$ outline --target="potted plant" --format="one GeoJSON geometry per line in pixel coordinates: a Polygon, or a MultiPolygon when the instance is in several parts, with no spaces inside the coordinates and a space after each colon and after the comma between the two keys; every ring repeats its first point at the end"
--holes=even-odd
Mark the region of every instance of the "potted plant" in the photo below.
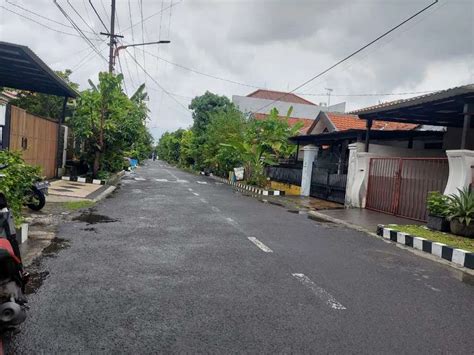
{"type": "Polygon", "coordinates": [[[445,232],[449,232],[450,228],[450,222],[446,218],[448,214],[449,210],[449,204],[450,198],[444,195],[437,191],[433,191],[428,193],[427,204],[428,215],[427,222],[427,227],[431,229],[445,232]]]}
{"type": "Polygon", "coordinates": [[[449,197],[449,209],[448,218],[450,222],[451,233],[470,238],[474,238],[474,191],[469,190],[467,187],[463,189],[458,189],[459,194],[451,194],[449,197]]]}

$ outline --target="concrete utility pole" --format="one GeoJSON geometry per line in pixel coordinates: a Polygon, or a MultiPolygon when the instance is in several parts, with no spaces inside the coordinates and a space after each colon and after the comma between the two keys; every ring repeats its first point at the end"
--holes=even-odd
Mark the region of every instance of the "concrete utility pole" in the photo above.
{"type": "Polygon", "coordinates": [[[116,0],[111,0],[111,12],[110,29],[109,50],[109,73],[112,73],[114,69],[114,46],[116,42],[115,41],[115,18],[116,4],[116,0]]]}

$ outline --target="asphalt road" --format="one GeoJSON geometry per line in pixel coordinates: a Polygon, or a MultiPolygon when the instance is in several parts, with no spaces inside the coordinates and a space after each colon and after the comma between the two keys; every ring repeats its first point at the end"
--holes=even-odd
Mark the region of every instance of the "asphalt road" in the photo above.
{"type": "Polygon", "coordinates": [[[30,299],[29,317],[11,345],[12,352],[19,353],[275,353],[446,353],[469,354],[474,350],[474,282],[448,267],[420,257],[374,237],[328,223],[318,223],[306,217],[234,192],[231,187],[217,183],[210,178],[186,173],[156,161],[139,170],[136,176],[124,179],[119,190],[83,219],[100,223],[89,224],[80,220],[62,225],[58,236],[70,246],[42,260],[41,268],[50,273],[30,299]]]}

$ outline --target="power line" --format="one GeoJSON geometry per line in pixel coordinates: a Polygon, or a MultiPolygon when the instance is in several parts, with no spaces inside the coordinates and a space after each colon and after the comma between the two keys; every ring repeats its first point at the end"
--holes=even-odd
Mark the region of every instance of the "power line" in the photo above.
{"type": "Polygon", "coordinates": [[[106,59],[95,46],[91,41],[82,31],[79,27],[67,13],[57,2],[57,0],[52,0],[61,12],[76,30],[87,43],[93,48],[96,53],[106,61],[108,61],[106,59]]]}
{"type": "Polygon", "coordinates": [[[101,18],[95,7],[92,2],[92,0],[89,0],[89,3],[97,17],[98,17],[99,20],[102,24],[106,32],[109,32],[109,30],[101,18]]]}
{"type": "Polygon", "coordinates": [[[132,59],[143,71],[156,85],[174,101],[180,105],[182,107],[188,112],[190,112],[189,109],[176,99],[171,92],[168,91],[151,76],[146,70],[128,50],[126,48],[126,52],[132,59]]]}
{"type": "Polygon", "coordinates": [[[292,90],[287,93],[256,110],[257,112],[265,108],[287,96],[288,94],[293,93],[299,89],[305,86],[309,83],[325,74],[337,66],[341,64],[362,51],[394,31],[420,14],[436,4],[439,0],[435,0],[435,1],[414,14],[409,17],[400,23],[376,38],[365,45],[329,67],[318,74],[307,80],[292,90]]]}
{"type": "MultiPolygon", "coordinates": [[[[161,10],[155,13],[150,15],[147,17],[143,19],[143,23],[144,22],[153,17],[160,14],[162,11],[166,11],[166,10],[170,9],[175,6],[182,2],[184,0],[181,0],[165,8],[161,11],[161,10]]],[[[133,24],[129,27],[125,28],[124,31],[128,31],[127,30],[140,24],[141,24],[142,21],[140,21],[133,24]]]]}
{"type": "MultiPolygon", "coordinates": [[[[59,25],[68,28],[74,28],[71,26],[63,23],[49,18],[38,13],[28,9],[20,5],[13,3],[9,0],[5,0],[6,2],[12,6],[16,7],[24,11],[34,15],[41,18],[59,25]]],[[[94,33],[92,32],[87,32],[90,33],[94,33]]]]}
{"type": "MultiPolygon", "coordinates": [[[[375,52],[385,47],[396,39],[396,36],[393,36],[379,46],[368,52],[364,55],[356,60],[355,62],[349,63],[342,70],[342,72],[347,71],[355,65],[359,65],[363,64],[368,57],[375,52]]],[[[402,35],[416,26],[423,21],[430,15],[434,14],[434,13],[439,11],[450,3],[446,2],[441,4],[434,9],[429,13],[427,13],[422,17],[418,20],[414,22],[411,26],[407,26],[407,28],[398,32],[398,36],[402,35]]],[[[329,79],[325,79],[325,80],[314,83],[313,87],[318,85],[318,83],[326,82],[327,83],[329,79]]]]}
{"type": "MultiPolygon", "coordinates": [[[[76,37],[82,38],[83,37],[77,34],[67,32],[53,28],[30,17],[26,16],[8,8],[3,5],[0,5],[0,7],[7,11],[8,11],[18,16],[28,20],[37,24],[45,28],[58,33],[61,34],[76,37]]],[[[94,39],[89,39],[92,40],[96,40],[94,39]]]]}
{"type": "Polygon", "coordinates": [[[70,2],[70,0],[67,0],[68,5],[72,8],[72,9],[78,16],[82,21],[92,32],[101,42],[102,40],[99,36],[94,30],[75,8],[70,2]]]}
{"type": "Polygon", "coordinates": [[[214,75],[202,72],[198,70],[176,63],[173,62],[158,56],[148,51],[144,50],[144,52],[156,58],[172,65],[191,72],[208,77],[218,80],[223,81],[242,86],[259,89],[261,87],[236,81],[229,79],[224,78],[214,75]]]}
{"type": "MultiPolygon", "coordinates": [[[[142,43],[145,43],[144,27],[143,10],[143,0],[140,0],[139,3],[140,12],[141,24],[141,31],[142,43]]],[[[146,68],[146,58],[144,50],[142,50],[143,64],[144,68],[146,68]]],[[[145,85],[146,83],[146,75],[145,77],[145,85]]]]}
{"type": "MultiPolygon", "coordinates": [[[[132,13],[130,0],[128,0],[129,15],[130,25],[132,26],[130,26],[132,37],[132,43],[135,43],[134,33],[132,21],[132,13]]],[[[138,68],[139,67],[135,66],[137,77],[137,78],[139,77],[138,68]]],[[[136,47],[133,47],[134,55],[136,58],[136,47]]]]}

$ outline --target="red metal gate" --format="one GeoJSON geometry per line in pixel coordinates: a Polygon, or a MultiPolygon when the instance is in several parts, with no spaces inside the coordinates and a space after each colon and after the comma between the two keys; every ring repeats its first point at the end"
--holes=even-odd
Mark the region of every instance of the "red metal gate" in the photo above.
{"type": "Polygon", "coordinates": [[[370,163],[367,195],[366,204],[366,208],[420,221],[426,221],[427,217],[426,204],[426,200],[428,192],[433,191],[443,191],[447,183],[449,172],[448,160],[445,158],[371,158],[370,163]]]}

